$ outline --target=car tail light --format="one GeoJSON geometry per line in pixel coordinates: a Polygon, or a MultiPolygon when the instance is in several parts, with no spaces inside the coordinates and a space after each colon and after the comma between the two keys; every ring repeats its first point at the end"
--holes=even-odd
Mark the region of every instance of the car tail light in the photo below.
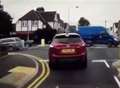
{"type": "Polygon", "coordinates": [[[51,44],[50,47],[51,48],[55,47],[51,44]]]}

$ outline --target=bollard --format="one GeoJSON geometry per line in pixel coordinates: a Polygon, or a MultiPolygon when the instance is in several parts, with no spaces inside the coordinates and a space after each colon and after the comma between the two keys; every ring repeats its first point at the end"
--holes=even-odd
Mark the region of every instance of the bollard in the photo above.
{"type": "Polygon", "coordinates": [[[45,39],[41,39],[41,45],[39,46],[44,47],[45,45],[45,39]]]}

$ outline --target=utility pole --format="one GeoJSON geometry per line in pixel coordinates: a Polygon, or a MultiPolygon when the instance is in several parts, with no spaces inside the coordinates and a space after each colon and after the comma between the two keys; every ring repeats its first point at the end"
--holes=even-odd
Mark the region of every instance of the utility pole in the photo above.
{"type": "Polygon", "coordinates": [[[71,8],[69,5],[68,10],[68,23],[71,23],[70,17],[71,19],[71,13],[72,9],[78,9],[79,7],[77,4],[76,6],[71,8]]]}
{"type": "Polygon", "coordinates": [[[107,20],[105,20],[105,28],[107,28],[107,20]]]}
{"type": "Polygon", "coordinates": [[[70,21],[70,7],[68,7],[68,24],[70,21]]]}

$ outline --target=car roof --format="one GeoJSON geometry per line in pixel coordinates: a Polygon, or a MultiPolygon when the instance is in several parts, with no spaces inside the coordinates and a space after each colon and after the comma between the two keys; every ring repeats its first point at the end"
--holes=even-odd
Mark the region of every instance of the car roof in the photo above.
{"type": "Polygon", "coordinates": [[[76,35],[81,36],[79,34],[75,33],[59,33],[61,34],[57,34],[54,36],[59,36],[66,35],[67,36],[72,35],[76,35]]]}

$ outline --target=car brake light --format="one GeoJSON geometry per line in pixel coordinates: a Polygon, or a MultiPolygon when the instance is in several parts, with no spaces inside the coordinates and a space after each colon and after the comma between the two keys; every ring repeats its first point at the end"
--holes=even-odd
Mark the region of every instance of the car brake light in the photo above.
{"type": "Polygon", "coordinates": [[[85,46],[85,43],[82,43],[81,46],[85,46]]]}
{"type": "Polygon", "coordinates": [[[51,45],[50,44],[50,48],[53,48],[55,46],[51,45]]]}

